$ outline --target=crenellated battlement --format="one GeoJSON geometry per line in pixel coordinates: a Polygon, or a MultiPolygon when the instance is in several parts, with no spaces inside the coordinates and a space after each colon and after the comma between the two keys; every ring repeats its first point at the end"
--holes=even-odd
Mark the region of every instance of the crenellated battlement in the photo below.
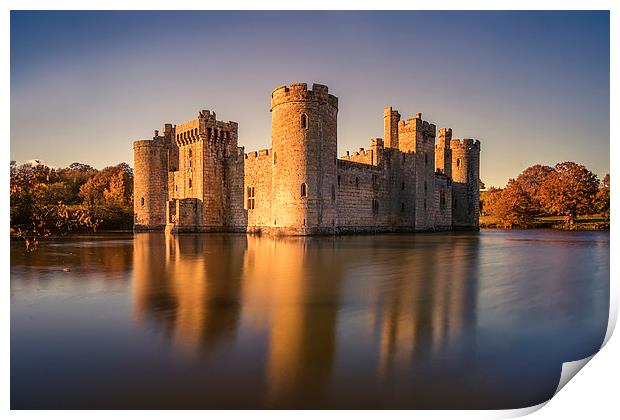
{"type": "Polygon", "coordinates": [[[272,149],[259,149],[261,150],[248,152],[244,154],[244,158],[248,160],[256,160],[267,159],[272,153],[272,149]]]}
{"type": "Polygon", "coordinates": [[[210,121],[216,121],[216,114],[214,111],[212,112],[209,110],[200,110],[197,117],[199,119],[204,119],[210,121]]]}
{"type": "Polygon", "coordinates": [[[405,120],[400,120],[398,123],[398,128],[399,132],[409,132],[414,130],[424,132],[425,136],[436,137],[436,125],[422,119],[422,114],[417,112],[416,117],[405,120]]]}
{"type": "Polygon", "coordinates": [[[450,144],[450,148],[453,149],[461,149],[470,150],[475,149],[480,150],[480,142],[479,140],[471,139],[451,139],[450,144]]]}
{"type": "Polygon", "coordinates": [[[238,123],[233,121],[224,122],[216,120],[216,113],[208,110],[203,110],[198,113],[198,118],[180,124],[175,127],[175,140],[178,146],[182,146],[196,142],[200,140],[208,140],[218,142],[224,142],[232,139],[235,140],[238,130],[238,123]]]}
{"type": "Polygon", "coordinates": [[[166,147],[165,138],[162,136],[154,136],[153,139],[143,139],[137,140],[133,142],[133,149],[139,148],[143,148],[147,147],[152,148],[156,147],[158,148],[162,148],[166,147]]]}
{"type": "Polygon", "coordinates": [[[328,87],[324,85],[315,83],[312,86],[312,90],[308,90],[307,83],[293,83],[288,86],[286,85],[281,85],[272,91],[271,98],[271,109],[283,103],[299,101],[313,101],[323,103],[328,103],[338,109],[338,97],[328,93],[328,87]]]}
{"type": "Polygon", "coordinates": [[[271,94],[271,147],[247,152],[238,146],[239,128],[235,121],[218,121],[216,113],[208,109],[198,110],[193,119],[177,125],[167,123],[150,138],[133,141],[135,169],[134,184],[134,225],[136,229],[208,232],[248,232],[263,231],[278,234],[310,235],[323,233],[420,231],[478,227],[480,141],[473,139],[452,139],[452,128],[439,128],[418,114],[403,121],[399,112],[390,106],[383,109],[383,137],[371,137],[369,143],[338,158],[338,98],[330,93],[327,86],[320,84],[293,83],[276,87],[271,94]]]}
{"type": "Polygon", "coordinates": [[[371,148],[375,147],[376,148],[382,148],[384,147],[384,143],[383,138],[371,138],[370,145],[371,148]]]}
{"type": "Polygon", "coordinates": [[[451,140],[452,134],[452,129],[450,128],[440,128],[439,131],[439,138],[450,138],[451,140]]]}
{"type": "Polygon", "coordinates": [[[344,155],[339,159],[346,160],[351,160],[355,158],[356,157],[372,157],[373,155],[373,150],[366,150],[363,148],[359,148],[359,151],[356,151],[352,153],[350,151],[346,151],[346,155],[344,155]]]}

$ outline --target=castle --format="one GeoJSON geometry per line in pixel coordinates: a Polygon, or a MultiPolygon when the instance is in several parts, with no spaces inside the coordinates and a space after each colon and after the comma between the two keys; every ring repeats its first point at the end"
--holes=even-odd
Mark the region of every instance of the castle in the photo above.
{"type": "Polygon", "coordinates": [[[134,141],[134,230],[164,230],[168,232],[240,232],[299,235],[377,232],[405,232],[462,229],[479,229],[479,169],[480,141],[470,139],[452,139],[451,128],[440,128],[437,143],[435,125],[423,120],[420,113],[408,120],[402,120],[399,112],[389,107],[384,110],[384,138],[372,138],[368,148],[337,158],[337,128],[338,98],[328,92],[327,86],[314,83],[310,91],[304,82],[278,87],[271,94],[272,148],[245,153],[243,147],[238,147],[238,123],[218,121],[214,112],[207,110],[200,111],[197,118],[179,125],[165,124],[162,134],[156,131],[153,139],[134,141]]]}

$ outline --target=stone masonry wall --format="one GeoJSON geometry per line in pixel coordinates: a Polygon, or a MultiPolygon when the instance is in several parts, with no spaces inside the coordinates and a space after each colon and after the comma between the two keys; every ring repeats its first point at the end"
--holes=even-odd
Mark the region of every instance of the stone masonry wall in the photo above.
{"type": "Polygon", "coordinates": [[[247,209],[247,224],[250,231],[259,231],[263,228],[274,226],[274,220],[272,216],[272,183],[273,153],[266,149],[258,151],[248,152],[244,157],[244,184],[245,186],[243,195],[244,199],[244,208],[247,209]],[[253,190],[254,195],[253,210],[249,204],[249,190],[253,190]]]}
{"type": "Polygon", "coordinates": [[[244,195],[245,175],[245,156],[243,147],[237,147],[235,155],[229,157],[225,172],[225,177],[227,181],[226,186],[226,192],[228,205],[225,211],[226,223],[230,231],[244,232],[248,224],[248,212],[245,207],[244,195]]]}
{"type": "Polygon", "coordinates": [[[450,230],[452,226],[452,187],[450,178],[449,178],[443,174],[437,173],[435,176],[434,203],[433,202],[434,215],[434,230],[450,230]]]}
{"type": "Polygon", "coordinates": [[[418,231],[433,230],[434,212],[432,206],[434,195],[435,151],[435,125],[422,120],[422,116],[419,112],[415,118],[404,121],[400,120],[398,129],[399,137],[399,147],[402,152],[414,152],[416,161],[415,184],[416,195],[415,210],[415,229],[418,231]]]}
{"type": "Polygon", "coordinates": [[[478,228],[479,202],[479,165],[480,143],[476,140],[452,140],[452,129],[440,129],[439,143],[435,145],[436,128],[419,114],[405,122],[391,106],[384,109],[384,138],[372,138],[369,147],[336,159],[338,99],[323,85],[313,84],[311,91],[304,82],[276,88],[271,96],[272,130],[272,148],[246,153],[238,144],[238,126],[236,122],[218,121],[214,112],[202,110],[195,119],[179,125],[165,124],[163,137],[156,131],[153,140],[134,141],[134,197],[135,229],[211,232],[258,232],[301,235],[348,232],[395,232],[478,228]]]}
{"type": "Polygon", "coordinates": [[[458,229],[471,228],[478,228],[479,224],[479,165],[480,141],[469,139],[460,140],[456,139],[452,139],[450,145],[452,156],[453,202],[452,219],[453,227],[458,229]]]}
{"type": "Polygon", "coordinates": [[[273,227],[283,233],[298,234],[327,233],[332,232],[337,224],[336,197],[337,123],[338,101],[336,97],[329,94],[326,86],[314,83],[310,91],[305,83],[296,83],[289,86],[280,86],[272,92],[271,106],[272,118],[272,148],[274,157],[272,190],[273,194],[272,215],[274,220],[273,227]]]}
{"type": "Polygon", "coordinates": [[[134,142],[134,226],[136,230],[162,230],[165,224],[165,205],[167,198],[168,183],[167,174],[167,149],[163,139],[157,137],[153,140],[143,140],[134,142]]]}
{"type": "Polygon", "coordinates": [[[452,129],[448,128],[441,128],[439,131],[439,137],[438,142],[435,146],[435,167],[436,171],[444,174],[450,178],[452,175],[452,153],[450,148],[450,144],[452,136],[452,129]]]}
{"type": "Polygon", "coordinates": [[[389,226],[387,217],[388,213],[384,207],[385,203],[382,199],[386,192],[385,179],[381,168],[361,163],[338,160],[338,203],[339,225],[340,231],[347,232],[364,231],[387,230],[389,226]]]}

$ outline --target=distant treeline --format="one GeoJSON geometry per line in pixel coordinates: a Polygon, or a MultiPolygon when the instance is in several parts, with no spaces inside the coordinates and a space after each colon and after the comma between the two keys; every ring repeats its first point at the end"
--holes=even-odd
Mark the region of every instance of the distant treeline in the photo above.
{"type": "Polygon", "coordinates": [[[120,229],[131,229],[133,222],[133,170],[125,163],[98,170],[86,164],[74,163],[65,168],[51,168],[45,165],[27,163],[19,166],[11,160],[10,171],[10,219],[12,236],[22,238],[29,250],[36,248],[40,238],[53,235],[61,235],[73,230],[120,229]]]}
{"type": "Polygon", "coordinates": [[[589,228],[608,229],[610,221],[610,178],[608,173],[601,182],[598,177],[584,166],[573,162],[562,162],[553,166],[535,165],[526,169],[515,179],[510,179],[504,189],[492,187],[481,193],[482,226],[508,228],[525,228],[539,226],[544,219],[553,220],[553,216],[558,216],[562,228],[575,229],[578,217],[588,217],[597,223],[589,228]]]}

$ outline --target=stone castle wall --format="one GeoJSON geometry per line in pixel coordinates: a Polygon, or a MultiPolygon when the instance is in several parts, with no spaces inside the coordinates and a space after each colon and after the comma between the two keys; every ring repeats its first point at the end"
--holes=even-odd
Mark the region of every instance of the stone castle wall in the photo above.
{"type": "Polygon", "coordinates": [[[433,229],[433,216],[434,212],[432,205],[434,194],[435,150],[434,151],[435,139],[435,125],[423,120],[419,112],[415,118],[405,121],[400,120],[398,125],[399,149],[404,152],[414,153],[416,168],[414,177],[416,194],[415,205],[415,220],[416,230],[420,231],[433,229]]]}
{"type": "Polygon", "coordinates": [[[337,178],[336,168],[337,146],[337,123],[338,101],[336,97],[329,94],[326,85],[313,84],[311,91],[304,82],[288,86],[280,86],[273,91],[271,102],[272,124],[272,148],[274,156],[272,189],[273,197],[272,215],[274,228],[281,229],[285,233],[301,234],[330,232],[336,224],[337,215],[335,193],[337,178]]]}
{"type": "Polygon", "coordinates": [[[434,218],[434,230],[450,230],[452,227],[452,192],[453,192],[451,179],[444,174],[438,173],[435,177],[435,184],[433,204],[434,218]]]}
{"type": "Polygon", "coordinates": [[[238,144],[238,126],[236,122],[218,121],[214,112],[202,110],[195,119],[176,126],[165,124],[164,135],[134,143],[135,177],[135,229],[210,232],[258,232],[299,235],[368,232],[421,231],[478,228],[479,198],[479,142],[471,140],[452,140],[452,129],[439,129],[439,142],[435,145],[436,127],[417,114],[415,118],[402,121],[399,112],[387,106],[384,111],[384,138],[372,138],[368,148],[337,158],[337,124],[338,100],[325,85],[299,83],[276,88],[271,95],[272,130],[272,148],[246,153],[238,144]]]}
{"type": "Polygon", "coordinates": [[[244,207],[247,212],[247,223],[248,227],[264,227],[273,226],[275,220],[272,216],[272,202],[273,194],[272,190],[273,162],[273,153],[267,149],[246,153],[244,157],[244,183],[245,187],[244,196],[244,207]]]}
{"type": "Polygon", "coordinates": [[[453,187],[452,223],[454,228],[461,229],[474,227],[476,229],[479,225],[479,166],[480,142],[476,140],[468,139],[461,140],[457,139],[452,139],[450,143],[450,148],[452,152],[452,173],[453,187]]]}
{"type": "Polygon", "coordinates": [[[338,225],[345,232],[375,229],[380,230],[388,228],[387,212],[381,205],[382,199],[386,194],[383,172],[381,168],[367,164],[352,161],[338,160],[338,212],[339,216],[338,225]]]}
{"type": "Polygon", "coordinates": [[[138,230],[162,230],[166,223],[165,216],[166,202],[168,198],[168,181],[169,151],[174,150],[170,138],[173,133],[169,132],[160,137],[157,130],[152,140],[140,140],[134,142],[134,227],[138,230]]]}

